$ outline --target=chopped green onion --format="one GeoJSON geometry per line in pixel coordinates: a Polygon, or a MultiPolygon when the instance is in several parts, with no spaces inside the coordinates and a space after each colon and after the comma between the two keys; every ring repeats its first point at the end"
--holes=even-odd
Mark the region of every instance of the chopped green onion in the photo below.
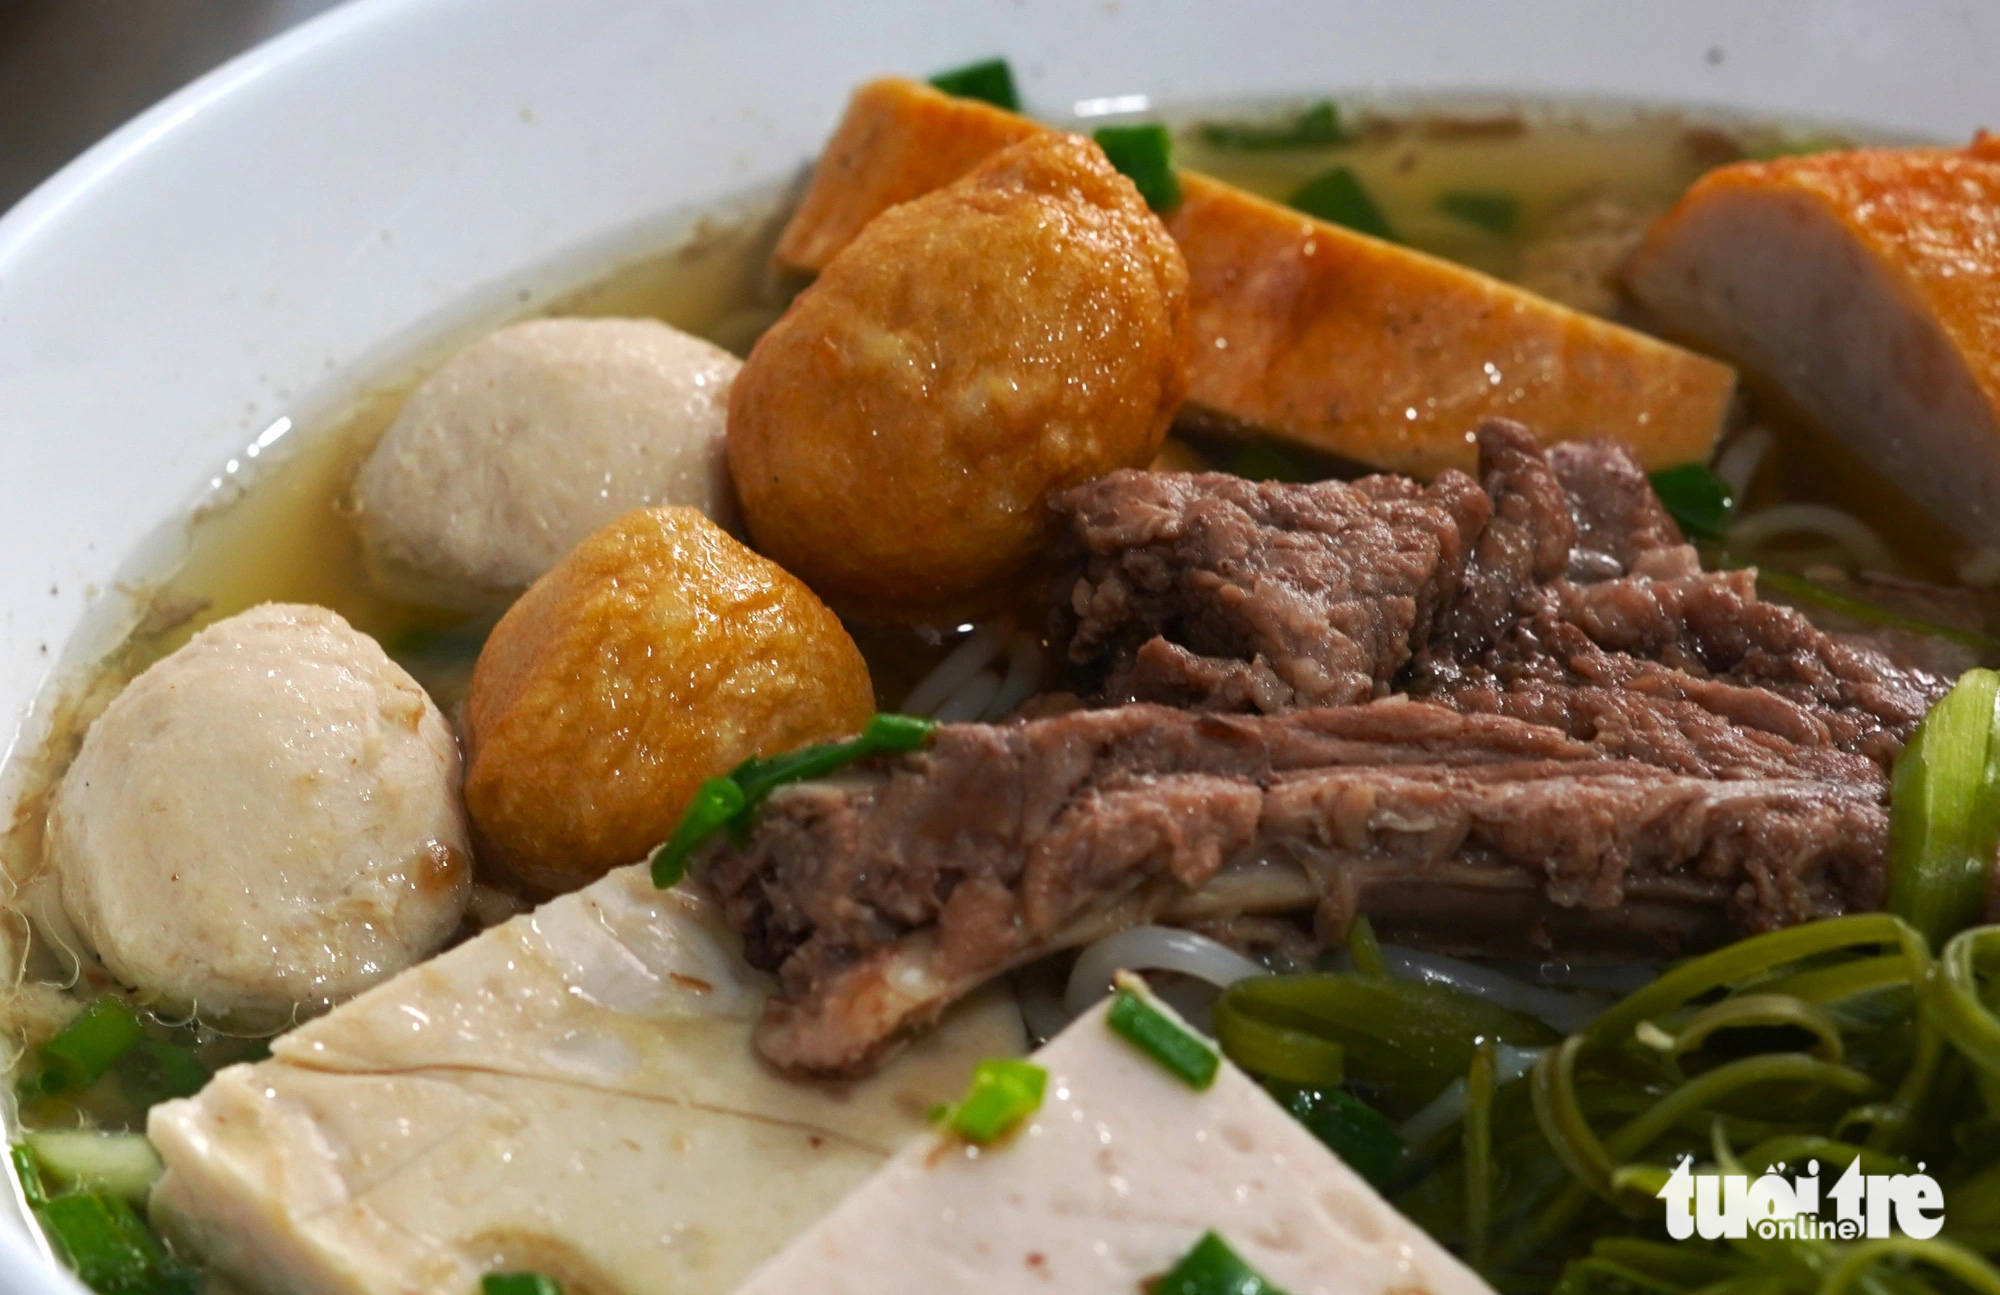
{"type": "Polygon", "coordinates": [[[774,757],[750,757],[727,776],[743,791],[747,808],[753,809],[778,786],[825,776],[867,755],[880,752],[903,752],[921,747],[935,729],[935,720],[880,712],[871,718],[859,737],[848,741],[814,745],[774,757]]]}
{"type": "Polygon", "coordinates": [[[775,788],[788,783],[820,777],[874,754],[907,752],[921,747],[937,727],[934,720],[880,712],[872,717],[858,738],[815,745],[774,757],[750,757],[724,777],[706,780],[697,791],[669,840],[655,850],[649,863],[655,885],[663,889],[677,884],[685,874],[687,857],[714,833],[743,825],[775,788]]]}
{"type": "Polygon", "coordinates": [[[1106,1019],[1109,1027],[1192,1088],[1203,1091],[1212,1085],[1220,1067],[1220,1057],[1214,1049],[1148,1000],[1143,994],[1121,983],[1106,1019]]]}
{"type": "Polygon", "coordinates": [[[1359,914],[1350,922],[1346,936],[1347,948],[1357,971],[1372,978],[1387,978],[1389,973],[1371,923],[1365,914],[1359,914]]]}
{"type": "Polygon", "coordinates": [[[16,1178],[20,1186],[23,1199],[31,1208],[45,1203],[48,1198],[48,1192],[33,1152],[26,1144],[17,1144],[8,1148],[16,1178]]]}
{"type": "Polygon", "coordinates": [[[1434,203],[1440,212],[1497,236],[1504,236],[1512,232],[1518,223],[1521,202],[1516,197],[1501,193],[1456,190],[1440,193],[1434,203]]]}
{"type": "Polygon", "coordinates": [[[1466,1109],[1462,1125],[1462,1145],[1465,1185],[1465,1224],[1467,1257],[1476,1271],[1486,1266],[1492,1214],[1492,1105],[1497,1082],[1495,1047],[1490,1041],[1482,1041],[1474,1050],[1466,1084],[1466,1109]]]}
{"type": "Polygon", "coordinates": [[[1275,1098],[1323,1144],[1364,1178],[1378,1187],[1386,1183],[1404,1155],[1405,1145],[1394,1124],[1360,1099],[1338,1088],[1315,1088],[1276,1084],[1265,1085],[1275,1098]]]}
{"type": "Polygon", "coordinates": [[[1216,148],[1255,152],[1329,146],[1343,142],[1346,137],[1341,126],[1337,105],[1331,100],[1320,100],[1290,119],[1274,123],[1238,122],[1203,122],[1195,128],[1203,142],[1216,148]]]}
{"type": "Polygon", "coordinates": [[[136,1202],[142,1201],[164,1169],[160,1157],[144,1134],[90,1129],[50,1129],[31,1132],[23,1139],[46,1185],[65,1191],[102,1192],[136,1202]]]}
{"type": "Polygon", "coordinates": [[[935,88],[952,96],[980,101],[1008,111],[1018,111],[1020,104],[1010,65],[1006,59],[996,57],[937,74],[928,82],[935,88]]]}
{"type": "Polygon", "coordinates": [[[124,999],[108,995],[98,999],[64,1029],[39,1048],[41,1090],[48,1095],[78,1092],[97,1081],[122,1055],[144,1038],[144,1028],[136,1013],[124,999]]]}
{"type": "Polygon", "coordinates": [[[1312,480],[1314,475],[1300,459],[1285,448],[1262,438],[1247,442],[1237,453],[1228,467],[1232,474],[1250,480],[1294,483],[1312,480]]]}
{"type": "Polygon", "coordinates": [[[1946,696],[1932,706],[1895,762],[1891,780],[1888,909],[1910,923],[1937,948],[1958,931],[1977,922],[1984,904],[2000,834],[2000,744],[1994,740],[1999,721],[2000,673],[1979,668],[1967,672],[1946,696]]]}
{"type": "Polygon", "coordinates": [[[1251,1268],[1213,1231],[1208,1231],[1169,1271],[1150,1286],[1150,1295],[1284,1295],[1281,1290],[1251,1268]]]}
{"type": "Polygon", "coordinates": [[[210,1077],[210,1071],[187,1047],[143,1039],[126,1052],[113,1067],[122,1092],[133,1105],[145,1110],[163,1101],[192,1095],[203,1087],[210,1077]]]}
{"type": "Polygon", "coordinates": [[[170,1258],[130,1204],[120,1197],[91,1193],[51,1197],[35,1211],[54,1246],[84,1284],[102,1295],[192,1295],[198,1288],[196,1278],[170,1258]]]}
{"type": "Polygon", "coordinates": [[[531,1271],[490,1272],[481,1278],[481,1295],[562,1295],[563,1288],[560,1283],[542,1273],[531,1271]]]}
{"type": "Polygon", "coordinates": [[[1180,183],[1173,166],[1171,137],[1163,125],[1149,124],[1101,127],[1093,133],[1093,138],[1115,168],[1132,180],[1142,197],[1155,212],[1168,212],[1180,205],[1181,197],[1180,183]]]}
{"type": "Polygon", "coordinates": [[[708,779],[700,785],[669,840],[656,850],[650,860],[651,873],[655,886],[664,890],[678,884],[685,874],[687,856],[699,845],[717,832],[737,821],[747,808],[747,801],[741,788],[730,777],[708,779]]]}
{"type": "Polygon", "coordinates": [[[953,1108],[933,1108],[931,1115],[933,1123],[942,1123],[959,1136],[976,1145],[986,1145],[1005,1135],[1041,1107],[1048,1072],[1031,1062],[1012,1059],[997,1059],[981,1062],[976,1068],[966,1096],[953,1108]]]}
{"type": "Polygon", "coordinates": [[[1734,502],[1729,486],[1703,463],[1684,463],[1650,473],[1651,483],[1663,506],[1689,536],[1710,538],[1719,537],[1727,530],[1734,502]]]}
{"type": "Polygon", "coordinates": [[[1391,239],[1393,235],[1386,217],[1349,166],[1338,165],[1310,180],[1293,194],[1289,201],[1290,206],[1315,218],[1378,238],[1391,239]]]}

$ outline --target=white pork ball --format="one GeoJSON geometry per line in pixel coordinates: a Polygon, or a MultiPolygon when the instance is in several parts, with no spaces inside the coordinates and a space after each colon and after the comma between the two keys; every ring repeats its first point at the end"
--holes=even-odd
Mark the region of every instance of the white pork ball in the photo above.
{"type": "Polygon", "coordinates": [[[208,1020],[267,1026],[349,996],[435,952],[460,922],[471,887],[471,850],[459,794],[461,761],[452,729],[422,689],[371,640],[322,607],[268,604],[219,621],[134,679],[91,727],[51,803],[47,850],[67,917],[111,972],[167,1010],[195,1011],[208,1020]]]}
{"type": "Polygon", "coordinates": [[[501,329],[459,353],[416,389],[357,477],[351,500],[371,570],[386,590],[419,600],[469,607],[504,605],[594,530],[635,508],[665,505],[693,506],[728,528],[733,522],[733,496],[726,466],[725,430],[729,385],[741,365],[725,351],[655,320],[560,318],[526,322],[501,329]]]}

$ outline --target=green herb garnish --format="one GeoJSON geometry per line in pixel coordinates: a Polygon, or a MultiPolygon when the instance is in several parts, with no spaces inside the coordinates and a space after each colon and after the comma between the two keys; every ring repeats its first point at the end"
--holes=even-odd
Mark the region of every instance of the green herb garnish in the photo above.
{"type": "Polygon", "coordinates": [[[1346,935],[1347,950],[1358,973],[1377,979],[1386,979],[1390,974],[1371,921],[1365,914],[1357,914],[1350,923],[1346,935]]]}
{"type": "Polygon", "coordinates": [[[1332,100],[1320,100],[1289,119],[1276,122],[1203,122],[1196,127],[1197,133],[1204,143],[1216,148],[1257,152],[1329,146],[1345,142],[1337,106],[1332,100]]]}
{"type": "Polygon", "coordinates": [[[1208,1231],[1169,1272],[1149,1286],[1150,1295],[1284,1295],[1281,1290],[1251,1268],[1213,1231],[1208,1231]]]}
{"type": "Polygon", "coordinates": [[[1350,167],[1339,164],[1310,180],[1293,194],[1289,201],[1290,206],[1315,218],[1378,238],[1391,239],[1393,235],[1386,217],[1350,167]]]}
{"type": "Polygon", "coordinates": [[[1345,1079],[1365,1084],[1372,1103],[1399,1120],[1413,1114],[1468,1071],[1476,1039],[1488,1039],[1516,1046],[1539,1046],[1557,1038],[1547,1026],[1476,997],[1435,985],[1400,979],[1378,979],[1356,973],[1257,976],[1234,984],[1217,999],[1214,1012],[1218,1037],[1232,1060],[1255,1075],[1310,1087],[1331,1088],[1345,1079]]]}
{"type": "Polygon", "coordinates": [[[2000,742],[1996,742],[1996,700],[2000,700],[2000,672],[1978,668],[1967,672],[1946,696],[1932,706],[1895,762],[1891,781],[1888,909],[1910,923],[1937,948],[1958,931],[1977,922],[1983,908],[1996,849],[2000,844],[2000,742]]]}
{"type": "Polygon", "coordinates": [[[1476,1270],[1486,1265],[1493,1204],[1492,1109],[1498,1077],[1496,1051],[1493,1043],[1483,1041],[1475,1048],[1466,1081],[1466,1109],[1462,1124],[1461,1139],[1465,1184],[1465,1224],[1467,1256],[1476,1270]]]}
{"type": "Polygon", "coordinates": [[[1257,999],[1242,997],[1232,1000],[1225,995],[1216,1005],[1214,1020],[1217,1038],[1224,1053],[1239,1067],[1262,1078],[1312,1089],[1331,1089],[1343,1082],[1346,1073],[1345,1050],[1339,1041],[1325,1037],[1312,1028],[1310,1019],[1283,1007],[1273,1010],[1257,999]]]}
{"type": "Polygon", "coordinates": [[[955,1107],[933,1107],[929,1117],[972,1144],[986,1146],[1006,1134],[1041,1107],[1048,1073],[1033,1062],[1011,1059],[986,1060],[977,1066],[965,1097],[955,1107]]]}
{"type": "Polygon", "coordinates": [[[1264,1086],[1281,1105],[1325,1146],[1371,1183],[1379,1187],[1387,1182],[1403,1156],[1405,1145],[1393,1122],[1359,1099],[1339,1088],[1317,1088],[1268,1083],[1264,1086]]]}
{"type": "Polygon", "coordinates": [[[1172,1074],[1196,1090],[1205,1090],[1212,1085],[1219,1070],[1220,1058],[1214,1049],[1139,993],[1122,985],[1117,991],[1106,1018],[1109,1027],[1151,1057],[1172,1074]]]}
{"type": "Polygon", "coordinates": [[[8,1149],[17,1180],[20,1185],[23,1198],[30,1207],[35,1207],[47,1202],[48,1193],[39,1164],[31,1148],[24,1144],[15,1144],[8,1149]]]}
{"type": "Polygon", "coordinates": [[[1295,453],[1267,439],[1259,438],[1245,443],[1230,462],[1229,472],[1249,480],[1294,483],[1315,479],[1310,469],[1295,453]]]}
{"type": "Polygon", "coordinates": [[[1436,197],[1435,206],[1442,213],[1498,236],[1504,236],[1512,232],[1518,223],[1520,203],[1518,198],[1505,194],[1475,191],[1446,191],[1436,197]]]}
{"type": "Polygon", "coordinates": [[[42,1093],[54,1095],[78,1092],[90,1086],[129,1050],[144,1038],[144,1028],[137,1014],[123,998],[108,996],[97,999],[82,1014],[39,1048],[39,1082],[42,1093]]]}
{"type": "Polygon", "coordinates": [[[481,1280],[481,1295],[562,1295],[563,1288],[560,1283],[542,1273],[524,1270],[484,1274],[481,1280]]]}
{"type": "Polygon", "coordinates": [[[952,96],[979,101],[1010,111],[1018,111],[1020,103],[1010,65],[1006,59],[996,57],[937,74],[928,81],[935,88],[952,96]]]}
{"type": "Polygon", "coordinates": [[[653,880],[662,889],[675,885],[683,878],[689,853],[718,831],[743,825],[774,789],[787,783],[821,777],[872,754],[906,752],[922,746],[937,726],[934,720],[878,712],[855,739],[806,747],[780,756],[749,758],[725,777],[709,779],[700,786],[671,837],[653,852],[650,863],[653,880]]]}
{"type": "Polygon", "coordinates": [[[1655,471],[1649,475],[1652,486],[1661,503],[1685,533],[1692,537],[1717,538],[1727,531],[1734,504],[1729,486],[1703,463],[1685,463],[1655,471]]]}
{"type": "Polygon", "coordinates": [[[1093,133],[1093,138],[1115,168],[1132,180],[1142,197],[1155,212],[1169,212],[1181,203],[1181,188],[1173,165],[1171,136],[1163,125],[1149,124],[1101,127],[1093,133]]]}
{"type": "Polygon", "coordinates": [[[193,1295],[198,1288],[194,1275],[173,1261],[127,1201],[97,1192],[52,1197],[36,1208],[36,1213],[55,1248],[85,1285],[102,1295],[193,1295]]]}
{"type": "Polygon", "coordinates": [[[129,1102],[142,1109],[176,1098],[190,1096],[202,1088],[210,1077],[210,1072],[188,1047],[142,1039],[120,1057],[113,1067],[120,1088],[129,1102]]]}

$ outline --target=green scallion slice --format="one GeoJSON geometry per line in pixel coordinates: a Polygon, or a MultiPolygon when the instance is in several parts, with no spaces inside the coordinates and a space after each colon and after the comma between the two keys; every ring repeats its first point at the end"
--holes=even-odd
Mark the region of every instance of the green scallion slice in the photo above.
{"type": "Polygon", "coordinates": [[[1387,1182],[1404,1155],[1405,1145],[1393,1122],[1356,1097],[1338,1088],[1314,1088],[1268,1083],[1266,1087],[1285,1109],[1323,1144],[1369,1182],[1379,1187],[1387,1182]]]}
{"type": "Polygon", "coordinates": [[[15,1174],[25,1201],[30,1207],[37,1207],[47,1201],[48,1193],[40,1168],[31,1148],[24,1144],[15,1144],[8,1149],[15,1174]]]}
{"type": "Polygon", "coordinates": [[[194,1295],[196,1278],[173,1261],[127,1201],[97,1192],[52,1197],[35,1210],[46,1234],[80,1280],[94,1291],[122,1295],[194,1295]]]}
{"type": "Polygon", "coordinates": [[[1273,123],[1251,122],[1203,122],[1196,127],[1200,139],[1211,147],[1248,152],[1258,152],[1329,146],[1344,142],[1346,138],[1341,125],[1337,105],[1331,100],[1320,100],[1289,119],[1273,123]]]}
{"type": "Polygon", "coordinates": [[[134,1106],[145,1109],[164,1101],[192,1095],[203,1087],[210,1077],[210,1072],[188,1047],[142,1039],[127,1051],[113,1066],[121,1091],[134,1106]]]}
{"type": "Polygon", "coordinates": [[[1120,985],[1106,1018],[1110,1028],[1151,1057],[1172,1074],[1196,1090],[1205,1090],[1213,1084],[1220,1066],[1220,1058],[1216,1050],[1131,988],[1120,985]]]}
{"type": "Polygon", "coordinates": [[[873,754],[908,752],[924,745],[937,726],[933,720],[882,712],[872,717],[858,738],[816,745],[774,757],[751,757],[724,777],[709,779],[700,786],[669,840],[655,850],[650,861],[653,880],[662,889],[678,884],[684,875],[689,854],[718,831],[742,825],[774,789],[789,783],[823,776],[873,754]]]}
{"type": "Polygon", "coordinates": [[[39,1048],[41,1090],[51,1095],[78,1092],[94,1083],[123,1055],[144,1038],[144,1028],[136,1012],[124,999],[111,996],[99,998],[69,1025],[39,1048]]]}
{"type": "Polygon", "coordinates": [[[1180,184],[1173,165],[1171,137],[1164,126],[1157,124],[1100,127],[1092,136],[1115,168],[1132,180],[1142,197],[1155,212],[1168,212],[1180,205],[1181,197],[1180,184]]]}
{"type": "Polygon", "coordinates": [[[708,779],[700,785],[670,839],[656,850],[650,860],[651,876],[657,888],[666,889],[678,884],[685,874],[687,856],[700,844],[735,821],[748,805],[742,789],[729,777],[708,779]]]}
{"type": "Polygon", "coordinates": [[[1977,668],[1964,674],[1952,690],[1930,708],[1894,764],[1891,779],[1888,909],[1925,935],[1935,950],[1958,931],[1977,922],[1984,905],[1992,863],[2000,837],[2000,724],[2000,672],[1977,668]]]}
{"type": "Polygon", "coordinates": [[[1284,1295],[1281,1290],[1253,1269],[1227,1245],[1217,1233],[1211,1230],[1203,1235],[1191,1250],[1178,1261],[1170,1271],[1150,1286],[1151,1295],[1284,1295]]]}
{"type": "Polygon", "coordinates": [[[542,1273],[524,1270],[484,1274],[481,1280],[481,1295],[562,1295],[563,1288],[560,1283],[542,1273]]]}
{"type": "Polygon", "coordinates": [[[1729,486],[1703,463],[1684,463],[1656,471],[1649,475],[1653,489],[1667,511],[1690,537],[1720,538],[1728,528],[1734,502],[1729,486]]]}
{"type": "Polygon", "coordinates": [[[1498,1079],[1496,1049],[1490,1041],[1476,1046],[1467,1078],[1467,1097],[1461,1137],[1465,1186],[1465,1243],[1467,1256],[1476,1270],[1486,1266],[1493,1208],[1492,1142],[1492,1107],[1498,1079]]]}
{"type": "Polygon", "coordinates": [[[1008,111],[1018,111],[1020,104],[1010,65],[1005,58],[992,58],[940,73],[930,79],[932,87],[952,96],[980,101],[1008,111]]]}
{"type": "Polygon", "coordinates": [[[1350,167],[1342,165],[1333,167],[1310,180],[1292,195],[1288,205],[1315,218],[1378,238],[1391,239],[1393,235],[1386,217],[1350,167]]]}
{"type": "Polygon", "coordinates": [[[1230,473],[1249,480],[1295,483],[1314,480],[1311,469],[1295,454],[1270,440],[1260,438],[1248,442],[1236,453],[1229,466],[1230,473]]]}
{"type": "Polygon", "coordinates": [[[956,1106],[932,1110],[933,1122],[942,1123],[954,1133],[973,1144],[984,1146],[1004,1136],[1040,1108],[1046,1085],[1047,1071],[1032,1062],[1013,1059],[986,1060],[977,1066],[965,1097],[956,1106]]]}
{"type": "Polygon", "coordinates": [[[1439,212],[1498,236],[1505,236],[1514,230],[1519,220],[1520,202],[1518,198],[1502,193],[1462,190],[1440,192],[1434,203],[1439,212]]]}

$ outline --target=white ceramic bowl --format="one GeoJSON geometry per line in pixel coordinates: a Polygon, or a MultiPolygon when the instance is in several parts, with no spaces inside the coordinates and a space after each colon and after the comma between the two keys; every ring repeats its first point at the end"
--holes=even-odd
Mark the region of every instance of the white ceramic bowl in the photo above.
{"type": "MultiPolygon", "coordinates": [[[[845,6],[773,0],[360,0],[239,59],[128,124],[0,219],[0,693],[15,756],[38,740],[41,722],[30,706],[54,663],[121,632],[128,614],[116,583],[173,559],[174,524],[266,428],[337,406],[401,350],[455,322],[517,309],[518,292],[547,295],[719,201],[794,173],[826,135],[851,85],[873,73],[926,72],[997,52],[1012,58],[1030,109],[1063,116],[1082,98],[1140,93],[1165,101],[1350,90],[1549,93],[1697,104],[1957,139],[1983,123],[2000,36],[2000,5],[1942,0],[1400,0],[1395,6],[1314,0],[1018,0],[978,5],[892,0],[845,6]]],[[[75,1291],[0,1218],[0,1292],[75,1291]]]]}

